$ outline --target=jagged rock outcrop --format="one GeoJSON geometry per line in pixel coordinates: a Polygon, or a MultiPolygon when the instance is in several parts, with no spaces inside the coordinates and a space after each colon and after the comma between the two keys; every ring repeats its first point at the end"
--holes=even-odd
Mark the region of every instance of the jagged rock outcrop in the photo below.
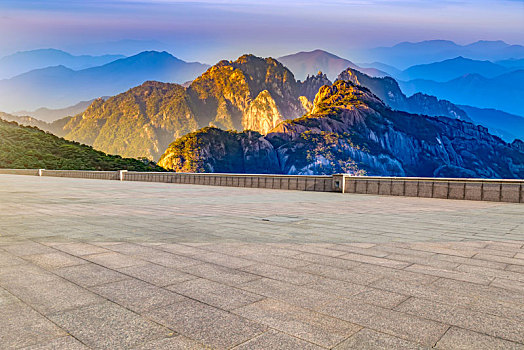
{"type": "Polygon", "coordinates": [[[323,86],[316,96],[312,113],[300,118],[284,121],[264,137],[251,135],[249,144],[238,141],[247,137],[245,133],[229,133],[227,137],[215,131],[203,130],[191,135],[190,142],[185,138],[175,141],[165,153],[161,165],[171,169],[189,171],[207,171],[220,169],[225,172],[246,172],[245,166],[238,166],[232,161],[240,155],[251,154],[261,164],[272,164],[268,169],[274,170],[274,164],[278,164],[278,173],[291,174],[327,174],[341,172],[359,174],[401,176],[438,176],[502,178],[522,178],[524,174],[524,154],[516,146],[507,144],[497,137],[488,133],[486,129],[460,120],[443,117],[431,117],[392,110],[368,89],[345,80],[339,80],[330,86],[323,86]],[[223,152],[216,156],[210,151],[202,152],[191,145],[213,148],[223,151],[231,138],[235,139],[238,150],[232,153],[223,152]],[[192,161],[179,152],[182,148],[187,155],[197,154],[199,167],[194,167],[192,161]]]}
{"type": "Polygon", "coordinates": [[[333,83],[328,79],[327,75],[321,72],[318,72],[317,75],[310,76],[308,75],[306,79],[302,82],[300,82],[300,95],[306,97],[309,101],[313,101],[320,88],[325,85],[330,85],[333,83]]]}
{"type": "Polygon", "coordinates": [[[450,102],[445,100],[440,100],[433,96],[418,93],[408,97],[402,92],[396,80],[390,77],[371,77],[354,69],[348,68],[338,76],[338,80],[350,81],[355,84],[363,86],[367,88],[390,107],[396,110],[417,114],[422,114],[432,116],[444,116],[472,122],[465,111],[450,102]]]}
{"type": "Polygon", "coordinates": [[[311,96],[314,90],[314,81],[297,82],[290,71],[277,61],[271,58],[264,59],[250,55],[245,55],[234,61],[222,61],[212,67],[186,87],[175,84],[149,82],[106,100],[95,100],[85,112],[72,118],[65,127],[66,138],[88,144],[106,152],[132,157],[144,157],[157,160],[173,139],[206,126],[214,126],[224,129],[240,130],[249,129],[263,133],[267,132],[286,119],[300,117],[309,111],[310,101],[301,97],[302,91],[308,91],[311,96]]]}

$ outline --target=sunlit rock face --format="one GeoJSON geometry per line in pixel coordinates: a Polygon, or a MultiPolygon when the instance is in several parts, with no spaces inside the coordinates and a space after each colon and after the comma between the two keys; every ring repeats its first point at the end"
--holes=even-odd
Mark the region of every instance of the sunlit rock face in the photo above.
{"type": "Polygon", "coordinates": [[[287,174],[324,174],[341,173],[396,176],[473,177],[518,178],[524,177],[524,156],[518,143],[511,145],[488,133],[486,129],[460,120],[443,117],[431,117],[392,110],[368,89],[350,81],[338,80],[334,84],[321,87],[315,98],[311,113],[299,118],[282,122],[265,136],[251,132],[238,133],[209,129],[203,129],[175,141],[165,153],[161,165],[173,170],[194,171],[250,172],[273,172],[287,174]],[[264,164],[265,168],[255,167],[246,164],[264,164]]]}

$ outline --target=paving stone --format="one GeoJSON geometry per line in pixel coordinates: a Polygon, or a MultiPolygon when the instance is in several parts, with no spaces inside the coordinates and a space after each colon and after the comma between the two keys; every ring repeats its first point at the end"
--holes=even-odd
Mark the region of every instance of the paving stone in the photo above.
{"type": "Polygon", "coordinates": [[[464,329],[453,327],[452,326],[438,342],[435,348],[440,349],[474,350],[481,349],[520,349],[520,350],[524,349],[524,345],[504,340],[464,329]]]}
{"type": "Polygon", "coordinates": [[[6,252],[0,251],[0,267],[4,267],[16,265],[24,264],[27,262],[22,259],[6,252]]]}
{"type": "Polygon", "coordinates": [[[209,252],[207,253],[198,255],[193,257],[198,260],[223,266],[231,268],[240,268],[249,266],[257,264],[253,261],[242,258],[227,255],[214,252],[209,252]]]}
{"type": "Polygon", "coordinates": [[[490,284],[493,278],[475,274],[465,272],[461,272],[449,270],[416,264],[414,264],[406,268],[406,271],[416,272],[436,276],[443,277],[456,280],[474,283],[481,284],[490,284]]]}
{"type": "Polygon", "coordinates": [[[298,286],[275,280],[263,278],[258,280],[239,285],[238,288],[246,290],[250,292],[286,302],[290,304],[306,308],[313,308],[324,304],[336,298],[331,294],[311,289],[304,286],[298,286]]]}
{"type": "Polygon", "coordinates": [[[30,241],[29,242],[2,246],[3,249],[9,253],[16,256],[20,256],[51,253],[57,252],[55,250],[42,244],[30,241]]]}
{"type": "Polygon", "coordinates": [[[514,291],[521,294],[524,293],[524,282],[517,281],[501,278],[495,278],[491,284],[491,286],[505,289],[509,290],[514,291]]]}
{"type": "Polygon", "coordinates": [[[127,267],[119,269],[120,272],[161,287],[190,280],[196,278],[196,277],[171,268],[169,268],[159,265],[148,263],[146,264],[127,267]]]}
{"type": "Polygon", "coordinates": [[[348,253],[338,257],[341,257],[339,258],[370,264],[388,267],[395,268],[403,268],[411,265],[410,263],[399,261],[387,259],[364,255],[351,253],[348,253]]]}
{"type": "Polygon", "coordinates": [[[74,338],[70,336],[66,336],[64,337],[56,338],[49,342],[31,346],[24,348],[24,350],[58,350],[56,349],[65,350],[88,350],[89,348],[74,338]]]}
{"type": "Polygon", "coordinates": [[[27,283],[7,286],[6,289],[26,303],[41,313],[46,315],[60,311],[76,308],[95,303],[99,303],[103,300],[94,294],[68,281],[61,279],[57,279],[49,282],[45,282],[34,284],[27,283]]]}
{"type": "Polygon", "coordinates": [[[109,252],[109,250],[90,244],[78,242],[73,243],[69,243],[54,245],[53,248],[67,253],[72,255],[79,256],[96,254],[101,253],[105,253],[109,252]]]}
{"type": "Polygon", "coordinates": [[[379,306],[385,308],[394,308],[402,302],[408,299],[408,296],[401,294],[389,291],[382,290],[374,288],[367,288],[366,290],[360,293],[353,296],[352,300],[379,306]]]}
{"type": "Polygon", "coordinates": [[[177,335],[179,336],[170,337],[152,341],[133,349],[138,350],[203,350],[207,348],[197,342],[183,336],[177,335]]]}
{"type": "Polygon", "coordinates": [[[317,276],[307,273],[299,271],[284,268],[272,265],[264,264],[260,263],[258,264],[242,268],[242,270],[250,273],[256,275],[283,281],[294,284],[298,285],[302,285],[311,283],[315,282],[318,278],[317,276]]]}
{"type": "Polygon", "coordinates": [[[128,279],[129,277],[121,273],[95,264],[90,263],[88,264],[79,265],[62,268],[52,271],[56,274],[68,280],[84,287],[89,287],[128,279]]]}
{"type": "Polygon", "coordinates": [[[199,278],[182,283],[178,283],[167,288],[177,293],[216,307],[225,310],[230,310],[247,305],[260,300],[265,297],[258,295],[246,291],[208,280],[199,278]]]}
{"type": "Polygon", "coordinates": [[[455,326],[471,330],[512,341],[524,343],[524,332],[522,332],[522,322],[473,311],[457,307],[415,298],[411,298],[396,308],[396,310],[414,315],[416,315],[455,326]]]}
{"type": "Polygon", "coordinates": [[[149,318],[172,329],[185,336],[200,342],[205,345],[219,349],[229,348],[242,343],[260,334],[266,330],[266,327],[241,317],[199,302],[188,299],[165,307],[154,310],[146,314],[149,318]]]}
{"type": "Polygon", "coordinates": [[[15,349],[43,342],[49,341],[55,338],[65,336],[65,332],[50,321],[26,305],[20,302],[13,302],[11,303],[0,303],[0,344],[3,349],[15,349]]]}
{"type": "Polygon", "coordinates": [[[353,261],[314,254],[306,253],[303,253],[293,256],[293,259],[302,260],[309,263],[313,263],[317,264],[322,265],[332,266],[345,269],[350,269],[359,265],[360,263],[353,261]]]}
{"type": "Polygon", "coordinates": [[[337,299],[316,309],[322,313],[348,321],[378,331],[390,334],[403,339],[427,346],[432,346],[445,332],[449,326],[446,324],[430,320],[424,319],[420,317],[359,302],[349,299],[337,299]]]}
{"type": "Polygon", "coordinates": [[[321,276],[336,280],[346,281],[363,285],[366,285],[376,280],[381,277],[365,272],[356,272],[352,270],[345,269],[322,265],[315,264],[311,264],[304,267],[297,268],[298,270],[312,274],[321,276]]]}
{"type": "Polygon", "coordinates": [[[360,326],[324,315],[279,301],[270,299],[266,299],[250,305],[234,310],[235,313],[254,321],[259,322],[278,330],[324,347],[332,347],[356,332],[361,328],[360,326]]]}
{"type": "Polygon", "coordinates": [[[350,297],[368,290],[370,289],[360,284],[327,278],[319,278],[316,282],[306,285],[307,288],[326,293],[344,297],[350,297]]]}
{"type": "Polygon", "coordinates": [[[34,255],[24,256],[24,259],[33,263],[45,269],[54,269],[58,268],[83,264],[87,263],[87,261],[83,260],[67,254],[59,252],[54,253],[40,254],[34,255]]]}
{"type": "Polygon", "coordinates": [[[357,333],[335,347],[334,350],[348,350],[352,349],[367,350],[388,350],[392,349],[415,350],[419,350],[430,349],[430,347],[424,347],[418,344],[401,339],[387,334],[378,332],[370,329],[364,328],[357,333]]]}
{"type": "Polygon", "coordinates": [[[475,260],[476,259],[492,261],[504,263],[508,264],[524,266],[524,259],[513,258],[505,257],[497,255],[481,253],[479,253],[474,256],[475,260]]]}
{"type": "Polygon", "coordinates": [[[203,278],[215,281],[221,283],[229,285],[236,285],[250,281],[261,278],[259,276],[245,272],[216,265],[212,264],[204,263],[203,264],[190,266],[180,269],[184,272],[203,278]]]}
{"type": "Polygon", "coordinates": [[[116,269],[121,268],[138,265],[143,265],[147,263],[142,260],[133,257],[118,253],[114,252],[104,253],[89,255],[84,256],[84,258],[92,262],[103,266],[112,269],[116,269]]]}
{"type": "Polygon", "coordinates": [[[274,349],[291,350],[295,349],[314,350],[321,350],[323,348],[316,345],[280,332],[274,330],[270,330],[234,348],[236,350],[261,350],[274,349]]]}
{"type": "Polygon", "coordinates": [[[172,292],[152,285],[137,279],[128,279],[120,281],[92,287],[91,290],[96,293],[113,302],[128,308],[136,312],[140,313],[171,304],[184,299],[182,296],[172,292]]]}
{"type": "Polygon", "coordinates": [[[66,330],[70,334],[83,343],[90,347],[100,349],[127,349],[138,346],[152,340],[167,337],[173,335],[173,331],[152,322],[122,307],[110,302],[93,305],[69,311],[54,314],[49,316],[52,321],[66,330]]]}
{"type": "Polygon", "coordinates": [[[247,255],[242,255],[243,258],[251,260],[257,262],[265,263],[271,265],[286,268],[294,269],[298,267],[302,267],[310,264],[310,262],[304,261],[298,259],[285,257],[286,256],[281,256],[273,254],[261,253],[255,253],[247,255]]]}

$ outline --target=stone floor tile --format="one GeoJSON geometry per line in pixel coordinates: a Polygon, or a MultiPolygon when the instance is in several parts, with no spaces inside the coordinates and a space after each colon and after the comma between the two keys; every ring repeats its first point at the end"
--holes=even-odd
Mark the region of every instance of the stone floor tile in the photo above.
{"type": "Polygon", "coordinates": [[[147,263],[142,260],[129,256],[120,253],[112,252],[109,253],[103,253],[88,255],[84,256],[83,258],[95,263],[111,269],[116,269],[121,268],[138,265],[143,265],[147,263]]]}
{"type": "Polygon", "coordinates": [[[24,243],[20,243],[9,245],[5,245],[1,248],[9,253],[16,256],[20,256],[40,254],[53,253],[57,251],[42,244],[30,241],[24,243]]]}
{"type": "Polygon", "coordinates": [[[118,271],[133,277],[161,287],[190,280],[196,278],[196,277],[174,269],[155,264],[148,263],[143,265],[137,265],[118,269],[118,271]]]}
{"type": "Polygon", "coordinates": [[[270,349],[289,350],[301,349],[306,350],[321,350],[323,348],[316,345],[286,334],[274,330],[270,330],[234,348],[234,350],[266,350],[270,349]]]}
{"type": "Polygon", "coordinates": [[[172,292],[155,286],[137,279],[128,279],[120,281],[96,286],[90,288],[92,291],[109,300],[139,313],[151,310],[156,308],[165,306],[184,299],[184,297],[172,292]]]}
{"type": "Polygon", "coordinates": [[[378,331],[390,334],[403,339],[427,346],[432,346],[445,332],[449,326],[446,324],[430,320],[424,319],[420,317],[363,303],[349,299],[337,299],[316,309],[320,312],[378,331]]]}
{"type": "Polygon", "coordinates": [[[301,253],[292,257],[293,259],[302,260],[311,264],[314,263],[314,264],[331,266],[343,269],[350,269],[360,265],[360,263],[354,261],[348,260],[332,257],[314,254],[308,253],[301,253]]]}
{"type": "Polygon", "coordinates": [[[304,272],[261,263],[242,268],[241,270],[248,272],[252,274],[282,281],[298,285],[303,285],[313,283],[318,280],[318,276],[304,272]]]}
{"type": "Polygon", "coordinates": [[[431,347],[424,347],[418,344],[401,339],[387,334],[378,332],[370,329],[364,328],[348,339],[336,346],[333,350],[392,350],[396,349],[403,350],[429,350],[431,347]]]}
{"type": "Polygon", "coordinates": [[[279,301],[271,299],[266,299],[235,310],[233,312],[256,322],[262,323],[270,327],[324,347],[332,347],[353,334],[362,328],[357,325],[327,316],[279,301]]]}
{"type": "Polygon", "coordinates": [[[181,271],[203,278],[215,281],[221,283],[234,286],[243,283],[251,281],[261,277],[253,274],[238,270],[212,264],[204,263],[198,265],[194,265],[182,268],[181,271]]]}
{"type": "Polygon", "coordinates": [[[524,282],[516,281],[503,278],[495,278],[491,284],[489,285],[491,286],[508,290],[513,291],[520,294],[524,296],[524,282]]]}
{"type": "Polygon", "coordinates": [[[177,293],[224,310],[230,310],[247,305],[265,298],[264,297],[250,292],[208,280],[199,278],[181,283],[178,283],[166,288],[177,293]]]}
{"type": "Polygon", "coordinates": [[[393,308],[409,298],[408,296],[394,292],[373,288],[367,288],[366,290],[358,294],[354,295],[352,299],[358,301],[378,306],[385,308],[393,308]]]}
{"type": "Polygon", "coordinates": [[[515,265],[524,266],[524,259],[506,257],[502,256],[489,254],[479,253],[474,256],[474,259],[484,260],[498,262],[502,263],[515,265]]]}
{"type": "Polygon", "coordinates": [[[348,253],[343,255],[339,256],[339,258],[359,262],[376,265],[387,267],[400,269],[411,265],[411,263],[400,261],[393,260],[386,258],[380,258],[376,257],[352,253],[348,253]]]}
{"type": "Polygon", "coordinates": [[[0,303],[0,346],[4,349],[14,349],[49,341],[55,338],[66,336],[66,332],[61,329],[31,308],[20,302],[13,302],[9,303],[0,303]]]}
{"type": "Polygon", "coordinates": [[[110,302],[93,305],[69,311],[54,314],[49,316],[52,321],[64,329],[70,334],[83,343],[90,347],[98,349],[127,349],[141,345],[153,340],[174,335],[172,331],[148,320],[122,307],[110,302]]]}
{"type": "Polygon", "coordinates": [[[494,278],[471,273],[449,270],[416,264],[414,264],[404,269],[407,271],[447,278],[467,282],[481,284],[486,285],[490,283],[494,278]]]}
{"type": "Polygon", "coordinates": [[[397,307],[396,310],[402,312],[423,317],[429,319],[482,333],[512,341],[524,343],[524,334],[522,326],[522,322],[456,307],[416,298],[411,298],[397,307]]]}
{"type": "Polygon", "coordinates": [[[62,268],[53,271],[53,272],[65,279],[84,287],[89,287],[107,283],[121,281],[130,277],[113,270],[91,263],[62,268]]]}
{"type": "Polygon", "coordinates": [[[242,343],[260,334],[266,330],[266,327],[236,315],[193,300],[188,299],[162,308],[154,310],[146,314],[149,318],[172,329],[181,334],[187,337],[195,340],[207,346],[219,349],[226,349],[242,343]]]}
{"type": "Polygon", "coordinates": [[[235,269],[240,268],[247,267],[256,264],[256,262],[242,258],[223,254],[214,252],[208,252],[203,254],[193,255],[192,257],[197,260],[222,266],[235,269]]]}
{"type": "Polygon", "coordinates": [[[132,350],[202,350],[209,349],[195,341],[180,335],[176,336],[154,340],[138,347],[132,350]]]}
{"type": "Polygon", "coordinates": [[[506,270],[516,272],[522,274],[524,274],[524,266],[518,265],[507,265],[506,270]]]}
{"type": "Polygon", "coordinates": [[[307,308],[312,308],[320,306],[336,298],[333,294],[326,293],[321,291],[311,289],[304,286],[298,286],[275,280],[263,278],[262,279],[238,285],[239,288],[270,298],[280,300],[296,306],[307,308]]]}
{"type": "Polygon", "coordinates": [[[325,248],[319,245],[313,244],[304,244],[294,248],[297,250],[301,252],[303,252],[315,254],[324,256],[335,257],[340,256],[346,254],[346,252],[338,250],[334,250],[325,248]]]}
{"type": "Polygon", "coordinates": [[[335,295],[343,297],[350,297],[363,292],[370,289],[363,285],[358,284],[344,281],[327,278],[319,278],[316,282],[306,285],[307,288],[317,291],[335,295]]]}
{"type": "Polygon", "coordinates": [[[102,298],[91,292],[68,281],[61,279],[34,284],[24,284],[14,285],[6,287],[11,293],[41,313],[45,315],[62,311],[81,307],[90,304],[102,302],[102,298]]]}
{"type": "Polygon", "coordinates": [[[315,264],[311,264],[306,266],[298,268],[297,270],[315,275],[317,275],[336,280],[346,281],[363,285],[366,285],[380,278],[380,276],[365,272],[356,272],[352,270],[323,265],[315,264]]]}
{"type": "Polygon", "coordinates": [[[28,255],[24,256],[24,259],[31,262],[36,265],[48,270],[53,269],[70,266],[78,265],[87,263],[87,261],[80,259],[65,253],[59,252],[50,253],[33,255],[28,255]]]}
{"type": "Polygon", "coordinates": [[[22,350],[89,350],[89,348],[74,338],[70,336],[66,336],[64,337],[56,338],[49,342],[44,343],[27,347],[22,350]]]}
{"type": "Polygon", "coordinates": [[[79,242],[73,243],[67,243],[55,245],[52,247],[54,248],[72,255],[79,256],[89,255],[109,252],[109,250],[100,247],[92,244],[85,243],[79,242]]]}
{"type": "Polygon", "coordinates": [[[6,267],[15,265],[26,264],[26,261],[16,256],[4,251],[0,251],[0,267],[6,267]]]}
{"type": "Polygon", "coordinates": [[[524,345],[504,340],[464,329],[455,327],[451,327],[446,333],[438,342],[435,347],[437,349],[449,349],[466,350],[489,349],[524,350],[524,345]]]}

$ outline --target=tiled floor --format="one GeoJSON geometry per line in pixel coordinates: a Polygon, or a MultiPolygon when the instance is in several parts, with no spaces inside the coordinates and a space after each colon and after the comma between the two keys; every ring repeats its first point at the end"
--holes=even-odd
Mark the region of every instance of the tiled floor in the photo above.
{"type": "Polygon", "coordinates": [[[255,189],[0,175],[0,349],[199,349],[203,348],[240,349],[524,349],[524,204],[514,204],[255,189]]]}

